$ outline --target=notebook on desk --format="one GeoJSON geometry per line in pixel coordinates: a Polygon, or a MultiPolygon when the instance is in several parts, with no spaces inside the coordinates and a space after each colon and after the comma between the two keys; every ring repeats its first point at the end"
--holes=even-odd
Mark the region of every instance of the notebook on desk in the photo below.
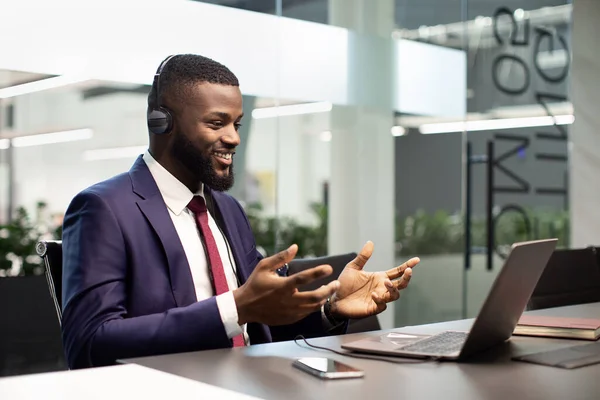
{"type": "Polygon", "coordinates": [[[408,357],[433,358],[452,360],[461,360],[481,351],[502,343],[510,338],[545,267],[557,243],[557,238],[513,244],[510,252],[494,282],[482,307],[469,332],[448,331],[433,335],[414,336],[398,333],[402,337],[394,338],[394,334],[377,334],[358,341],[343,344],[342,348],[359,352],[408,357]]]}
{"type": "Polygon", "coordinates": [[[563,317],[551,317],[545,316],[523,315],[520,319],[518,324],[514,332],[515,335],[540,336],[547,337],[566,338],[592,340],[597,340],[600,336],[600,319],[590,319],[563,317]]]}

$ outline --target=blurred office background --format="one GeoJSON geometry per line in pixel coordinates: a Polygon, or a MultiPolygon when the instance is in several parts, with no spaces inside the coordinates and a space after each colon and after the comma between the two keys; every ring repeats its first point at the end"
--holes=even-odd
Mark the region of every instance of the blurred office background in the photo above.
{"type": "MultiPolygon", "coordinates": [[[[146,98],[156,67],[169,53],[200,53],[226,64],[240,78],[246,116],[241,129],[242,143],[235,157],[236,184],[231,193],[242,202],[251,219],[259,247],[268,255],[296,241],[304,258],[358,251],[368,239],[376,244],[368,269],[388,269],[415,255],[422,260],[402,298],[379,317],[382,329],[475,316],[511,242],[558,236],[562,248],[597,244],[593,214],[574,214],[576,204],[588,205],[594,198],[591,181],[568,177],[576,164],[589,177],[598,165],[591,153],[593,110],[583,110],[585,123],[574,124],[573,88],[597,85],[589,69],[573,79],[573,15],[582,21],[600,11],[593,0],[484,0],[340,0],[86,1],[13,1],[1,1],[0,52],[0,273],[5,283],[16,275],[41,278],[42,268],[33,246],[39,238],[60,238],[61,217],[73,196],[85,187],[125,171],[147,147],[146,98]],[[579,129],[584,142],[573,141],[572,130],[579,129]]],[[[32,300],[24,295],[4,300],[2,307],[17,307],[32,300]]],[[[597,39],[581,34],[581,53],[597,39]]],[[[598,58],[584,62],[598,66],[598,58]]]]}

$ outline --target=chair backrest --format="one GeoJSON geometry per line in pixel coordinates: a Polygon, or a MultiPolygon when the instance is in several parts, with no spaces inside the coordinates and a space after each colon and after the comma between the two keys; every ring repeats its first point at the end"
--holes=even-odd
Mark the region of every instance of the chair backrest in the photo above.
{"type": "MultiPolygon", "coordinates": [[[[40,275],[32,275],[0,278],[0,334],[0,377],[63,370],[67,369],[61,338],[61,328],[56,316],[56,312],[49,295],[45,276],[40,275]]],[[[0,398],[6,398],[0,394],[0,398]]]]}
{"type": "Polygon", "coordinates": [[[595,302],[600,301],[600,266],[598,262],[597,250],[592,247],[579,249],[563,249],[555,250],[536,286],[526,309],[531,310],[595,302]]]}
{"type": "Polygon", "coordinates": [[[51,297],[53,299],[59,322],[60,324],[62,320],[62,241],[58,240],[47,240],[38,242],[36,246],[36,250],[39,256],[43,258],[46,278],[51,297]]]}
{"type": "MultiPolygon", "coordinates": [[[[298,272],[321,265],[326,264],[332,266],[333,272],[330,276],[322,278],[301,287],[299,291],[305,291],[314,290],[338,278],[346,265],[356,257],[357,253],[349,253],[344,254],[312,258],[298,259],[292,260],[289,264],[289,274],[291,275],[298,272]]],[[[358,320],[349,320],[348,333],[354,333],[372,331],[381,329],[380,325],[376,316],[373,316],[358,320]]]]}

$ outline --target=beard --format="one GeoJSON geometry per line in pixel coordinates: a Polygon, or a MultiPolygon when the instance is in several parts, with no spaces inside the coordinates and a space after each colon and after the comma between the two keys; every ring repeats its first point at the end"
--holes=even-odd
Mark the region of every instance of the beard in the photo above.
{"type": "Polygon", "coordinates": [[[214,168],[211,155],[202,153],[183,133],[179,132],[175,135],[172,147],[172,155],[190,171],[194,173],[198,180],[212,189],[221,192],[229,190],[233,186],[234,182],[233,162],[228,168],[227,175],[223,176],[219,176],[214,168]]]}

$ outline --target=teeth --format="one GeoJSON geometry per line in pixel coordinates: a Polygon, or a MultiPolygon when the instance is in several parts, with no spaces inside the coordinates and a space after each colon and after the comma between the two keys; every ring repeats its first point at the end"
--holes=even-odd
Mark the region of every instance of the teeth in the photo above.
{"type": "Polygon", "coordinates": [[[232,153],[213,153],[217,156],[221,158],[223,158],[227,160],[231,159],[232,155],[232,153]]]}

